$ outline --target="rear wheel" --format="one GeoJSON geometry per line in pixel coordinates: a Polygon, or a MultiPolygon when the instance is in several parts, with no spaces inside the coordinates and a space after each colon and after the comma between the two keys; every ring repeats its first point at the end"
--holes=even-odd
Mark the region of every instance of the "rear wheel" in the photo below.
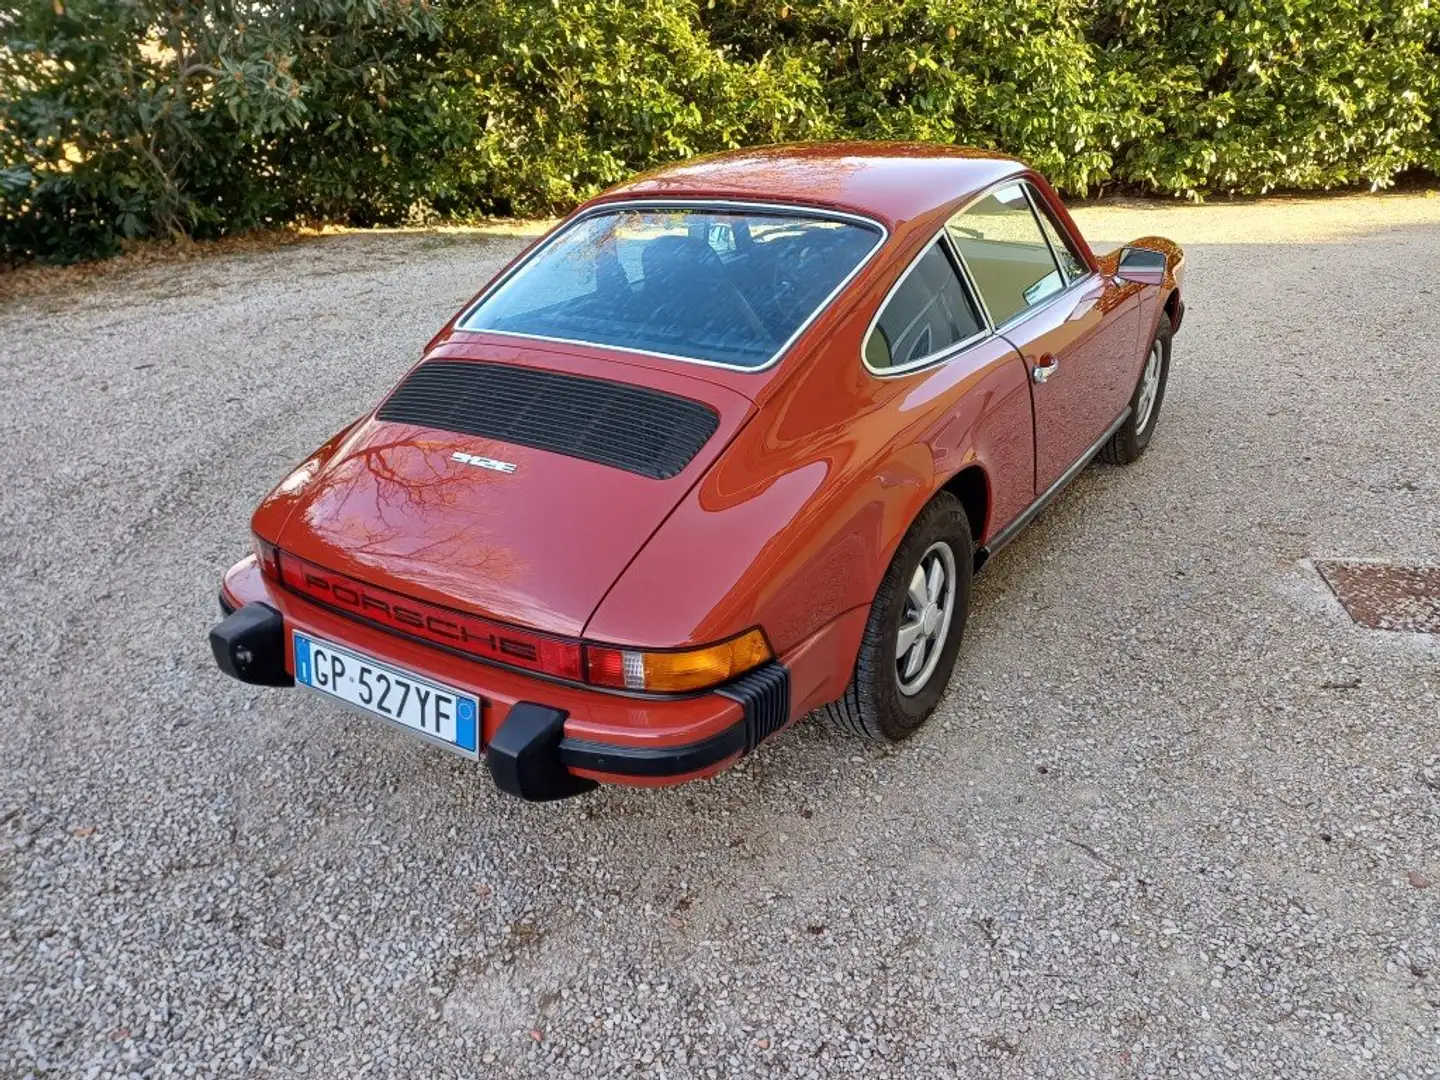
{"type": "Polygon", "coordinates": [[[1114,464],[1128,464],[1138,459],[1144,452],[1152,436],[1163,400],[1170,366],[1172,330],[1168,316],[1162,314],[1130,403],[1131,412],[1126,421],[1099,452],[1101,459],[1114,464]]]}
{"type": "Polygon", "coordinates": [[[944,692],[955,664],[967,615],[973,564],[973,552],[969,520],[959,500],[943,491],[925,507],[902,541],[880,585],[869,616],[850,683],[841,699],[825,707],[830,720],[846,732],[877,741],[893,743],[909,736],[929,718],[944,692]]]}

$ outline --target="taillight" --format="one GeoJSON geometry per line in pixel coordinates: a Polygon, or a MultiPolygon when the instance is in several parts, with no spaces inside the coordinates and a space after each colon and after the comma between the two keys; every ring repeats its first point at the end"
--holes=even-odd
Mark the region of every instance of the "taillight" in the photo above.
{"type": "Polygon", "coordinates": [[[774,658],[763,632],[757,627],[726,641],[699,648],[670,651],[633,650],[545,635],[422,601],[358,581],[284,552],[252,535],[254,552],[265,576],[314,601],[400,633],[495,662],[568,681],[613,689],[663,693],[693,692],[720,685],[774,658]]]}
{"type": "Polygon", "coordinates": [[[251,538],[251,546],[264,577],[277,582],[281,580],[279,564],[279,551],[277,546],[264,540],[252,533],[251,538]]]}
{"type": "Polygon", "coordinates": [[[590,644],[585,645],[587,681],[598,686],[651,692],[670,693],[701,690],[724,683],[771,659],[773,655],[762,632],[757,627],[725,642],[695,649],[675,651],[628,650],[590,644]]]}

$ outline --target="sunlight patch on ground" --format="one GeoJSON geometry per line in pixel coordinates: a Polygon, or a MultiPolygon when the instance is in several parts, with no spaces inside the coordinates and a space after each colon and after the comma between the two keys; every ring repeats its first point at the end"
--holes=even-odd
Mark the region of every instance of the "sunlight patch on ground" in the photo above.
{"type": "Polygon", "coordinates": [[[1154,199],[1121,199],[1071,204],[1070,209],[1081,231],[1099,251],[1157,231],[1157,221],[1163,221],[1163,233],[1179,244],[1287,244],[1340,241],[1400,228],[1440,224],[1440,192],[1338,195],[1313,197],[1271,197],[1249,200],[1216,199],[1200,204],[1154,199]]]}

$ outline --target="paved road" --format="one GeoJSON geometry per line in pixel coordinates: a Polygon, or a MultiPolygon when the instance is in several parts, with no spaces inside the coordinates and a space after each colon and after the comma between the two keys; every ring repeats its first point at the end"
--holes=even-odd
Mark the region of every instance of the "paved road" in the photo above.
{"type": "Polygon", "coordinates": [[[1440,200],[1390,198],[1082,212],[1087,230],[1108,240],[1167,232],[1190,247],[1190,306],[1156,443],[1134,468],[1094,468],[981,578],[959,671],[936,722],[908,746],[877,751],[807,721],[719,780],[672,792],[605,791],[557,806],[527,806],[498,795],[478,769],[291,692],[249,690],[217,675],[205,644],[218,572],[243,551],[248,511],[286,467],[375,400],[446,316],[520,241],[513,236],[358,235],[111,274],[0,299],[0,596],[0,1076],[442,1077],[1001,1076],[1435,1077],[1440,1064],[1440,639],[1353,628],[1306,561],[1322,554],[1440,562],[1440,200]]]}

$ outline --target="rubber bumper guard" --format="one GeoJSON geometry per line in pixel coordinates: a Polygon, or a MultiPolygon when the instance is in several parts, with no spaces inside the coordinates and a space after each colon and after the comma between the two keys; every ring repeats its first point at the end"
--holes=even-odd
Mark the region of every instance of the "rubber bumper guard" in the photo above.
{"type": "Polygon", "coordinates": [[[210,631],[209,640],[217,664],[224,673],[240,681],[256,685],[277,687],[293,685],[294,679],[285,668],[285,640],[283,620],[280,612],[264,603],[253,602],[233,611],[210,631]]]}
{"type": "Polygon", "coordinates": [[[742,721],[699,742],[669,747],[639,747],[565,738],[566,711],[531,702],[518,702],[510,711],[486,749],[486,764],[499,789],[530,801],[550,801],[580,794],[597,786],[594,781],[573,775],[571,768],[647,779],[687,775],[750,751],[789,720],[789,671],[774,661],[715,691],[740,703],[744,711],[742,721]]]}
{"type": "Polygon", "coordinates": [[[506,718],[486,748],[486,764],[497,787],[508,793],[530,801],[552,801],[577,795],[597,787],[596,781],[572,775],[563,765],[559,752],[564,733],[565,711],[529,702],[519,702],[511,708],[506,718]]]}

